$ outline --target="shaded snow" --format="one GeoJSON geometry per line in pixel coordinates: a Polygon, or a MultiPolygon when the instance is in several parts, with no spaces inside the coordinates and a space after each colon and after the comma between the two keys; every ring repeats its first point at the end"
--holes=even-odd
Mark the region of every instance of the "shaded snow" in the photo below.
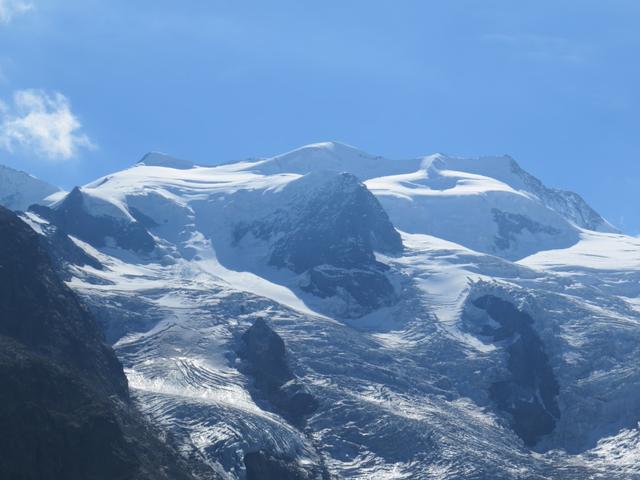
{"type": "Polygon", "coordinates": [[[24,172],[12,169],[6,166],[0,165],[0,204],[12,210],[25,210],[31,205],[35,203],[48,203],[47,197],[61,191],[59,188],[24,172]]]}
{"type": "MultiPolygon", "coordinates": [[[[508,157],[461,159],[441,155],[396,161],[370,155],[345,145],[331,142],[311,145],[273,158],[202,167],[154,154],[130,168],[102,178],[83,187],[93,214],[130,217],[133,208],[152,219],[156,250],[144,257],[109,246],[98,250],[74,238],[74,242],[105,265],[105,270],[75,266],[69,285],[86,299],[111,334],[135,395],[146,414],[175,437],[185,455],[198,455],[231,479],[243,479],[242,453],[262,448],[307,464],[323,464],[338,478],[424,479],[505,478],[576,480],[586,478],[631,479],[640,477],[637,461],[640,388],[640,240],[615,233],[601,233],[608,225],[575,196],[543,187],[508,157]],[[391,255],[376,254],[377,261],[385,265],[399,297],[396,303],[353,320],[329,314],[325,304],[301,292],[297,275],[265,264],[269,245],[252,236],[234,244],[234,227],[274,213],[285,216],[295,201],[316,188],[330,175],[325,171],[348,171],[356,174],[379,199],[402,236],[404,251],[391,255]],[[482,295],[501,297],[530,315],[560,385],[561,417],[554,432],[531,451],[513,432],[506,417],[492,407],[488,392],[491,383],[504,377],[508,366],[504,346],[481,334],[487,319],[470,301],[482,295]],[[296,428],[251,396],[252,383],[241,371],[235,352],[237,338],[258,318],[266,319],[285,341],[292,368],[321,404],[304,429],[296,428]],[[285,188],[311,172],[297,189],[285,188]]],[[[29,214],[30,224],[37,230],[41,219],[29,214]]]]}

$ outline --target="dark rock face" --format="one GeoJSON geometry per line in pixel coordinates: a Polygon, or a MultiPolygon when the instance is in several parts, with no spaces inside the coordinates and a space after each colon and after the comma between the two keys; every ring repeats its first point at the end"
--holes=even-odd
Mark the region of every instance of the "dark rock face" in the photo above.
{"type": "Polygon", "coordinates": [[[0,478],[23,480],[191,479],[179,457],[156,438],[139,416],[129,399],[127,382],[120,364],[111,348],[105,345],[95,322],[75,296],[56,275],[46,250],[46,243],[29,227],[10,211],[0,208],[0,429],[0,478]]]}
{"type": "Polygon", "coordinates": [[[274,266],[287,268],[297,273],[307,273],[307,284],[302,288],[322,298],[336,295],[339,291],[344,292],[360,306],[360,314],[393,304],[396,299],[394,288],[385,274],[385,266],[376,261],[374,251],[391,254],[401,252],[403,248],[401,238],[375,196],[351,174],[312,174],[288,185],[286,194],[291,196],[290,208],[278,210],[262,221],[249,225],[242,225],[236,231],[236,242],[249,232],[261,239],[275,239],[269,262],[274,266]]]}
{"type": "Polygon", "coordinates": [[[132,450],[125,441],[123,429],[113,408],[106,398],[91,389],[91,385],[75,373],[43,356],[32,353],[21,345],[1,337],[0,344],[0,376],[3,386],[0,390],[0,428],[4,434],[0,437],[0,477],[20,479],[75,479],[90,478],[94,479],[125,478],[137,470],[138,462],[132,450]]]}
{"type": "MultiPolygon", "coordinates": [[[[313,414],[319,406],[317,401],[293,373],[288,364],[285,344],[281,337],[266,324],[265,320],[259,319],[242,335],[238,355],[245,361],[247,372],[253,377],[256,389],[254,397],[258,402],[267,401],[275,411],[295,425],[301,426],[306,416],[313,414]]],[[[247,480],[299,480],[325,478],[326,474],[322,466],[301,466],[293,459],[281,458],[264,451],[247,452],[244,458],[247,480]]]]}
{"type": "Polygon", "coordinates": [[[142,253],[150,253],[155,247],[155,242],[141,221],[129,222],[107,216],[94,216],[89,214],[84,206],[84,196],[81,190],[77,186],[67,196],[62,203],[55,208],[51,208],[39,205],[33,205],[30,209],[53,224],[64,233],[72,235],[88,243],[97,248],[107,246],[107,238],[111,238],[120,248],[142,253]]]}
{"type": "Polygon", "coordinates": [[[40,237],[15,215],[2,208],[0,212],[0,306],[2,313],[0,324],[0,335],[10,338],[40,354],[54,357],[89,375],[110,394],[116,394],[124,400],[127,396],[127,384],[121,367],[112,350],[103,343],[101,335],[95,323],[73,293],[63,284],[54,272],[51,262],[40,237]]]}
{"type": "Polygon", "coordinates": [[[42,224],[40,227],[43,231],[44,235],[41,239],[45,244],[46,249],[56,272],[66,279],[69,275],[68,268],[69,265],[85,266],[90,266],[98,270],[102,270],[103,266],[97,259],[87,253],[70,239],[68,235],[55,226],[42,224]]]}
{"type": "Polygon", "coordinates": [[[477,307],[486,311],[493,320],[501,325],[497,329],[485,325],[482,333],[493,338],[495,342],[506,341],[510,342],[506,348],[508,355],[508,368],[511,375],[507,379],[493,383],[490,388],[490,397],[499,410],[509,413],[512,419],[512,427],[527,446],[534,446],[542,436],[552,432],[561,413],[557,401],[559,387],[540,338],[532,327],[534,320],[527,314],[518,310],[511,303],[491,295],[487,295],[477,299],[472,303],[477,307]]]}
{"type": "Polygon", "coordinates": [[[247,453],[244,458],[247,480],[305,480],[313,478],[304,470],[299,467],[295,461],[290,461],[276,458],[263,451],[247,453]]]}
{"type": "Polygon", "coordinates": [[[128,207],[131,214],[140,224],[146,228],[154,228],[160,225],[156,222],[150,217],[146,215],[135,207],[128,207]]]}
{"type": "Polygon", "coordinates": [[[403,248],[401,238],[391,223],[387,215],[373,194],[351,174],[343,173],[330,178],[302,205],[298,205],[299,211],[289,228],[284,229],[286,233],[276,244],[271,257],[271,263],[277,266],[285,266],[298,273],[320,265],[330,265],[342,268],[361,268],[375,264],[374,251],[393,253],[400,252],[403,248]]]}
{"type": "Polygon", "coordinates": [[[544,233],[548,235],[559,235],[561,232],[557,229],[550,226],[546,226],[534,221],[523,215],[506,212],[493,208],[492,212],[495,221],[498,227],[498,234],[495,239],[495,245],[500,250],[506,250],[510,248],[512,244],[517,242],[516,235],[521,234],[525,229],[531,233],[544,233]]]}
{"type": "Polygon", "coordinates": [[[272,404],[276,411],[294,423],[299,424],[303,421],[305,416],[310,415],[318,409],[318,402],[306,389],[293,374],[287,362],[286,350],[284,342],[280,336],[268,326],[264,320],[258,319],[242,336],[238,356],[246,362],[248,373],[253,377],[258,395],[272,404]]]}
{"type": "Polygon", "coordinates": [[[245,359],[251,366],[253,371],[256,375],[256,383],[261,388],[268,388],[272,386],[279,386],[290,380],[293,376],[287,364],[285,346],[284,342],[280,336],[268,326],[264,320],[259,319],[242,335],[241,339],[245,347],[240,350],[241,358],[245,359]]]}
{"type": "Polygon", "coordinates": [[[58,229],[57,229],[45,238],[48,245],[48,251],[52,254],[51,258],[56,267],[56,271],[60,272],[64,270],[64,262],[75,265],[84,266],[88,265],[99,270],[103,269],[102,264],[95,258],[89,255],[72,241],[69,236],[58,229]]]}
{"type": "Polygon", "coordinates": [[[302,285],[303,290],[310,292],[319,297],[324,298],[338,295],[341,290],[348,292],[358,305],[363,306],[378,307],[392,305],[396,298],[394,290],[385,273],[385,265],[373,265],[366,269],[342,269],[324,265],[308,270],[308,283],[302,285]]]}

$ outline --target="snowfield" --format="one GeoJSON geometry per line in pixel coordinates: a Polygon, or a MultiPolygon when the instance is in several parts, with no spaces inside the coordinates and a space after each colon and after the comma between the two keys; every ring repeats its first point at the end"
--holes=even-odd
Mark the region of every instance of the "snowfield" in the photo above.
{"type": "Polygon", "coordinates": [[[547,188],[508,157],[464,159],[440,155],[396,161],[370,155],[348,146],[330,142],[307,146],[280,156],[205,167],[159,154],[148,154],[140,163],[82,186],[77,197],[59,197],[50,210],[34,210],[23,216],[43,235],[63,226],[64,212],[78,206],[108,232],[100,243],[80,229],[69,232],[75,245],[102,265],[73,264],[68,284],[89,303],[122,361],[134,394],[144,412],[177,442],[184,456],[202,459],[224,479],[246,479],[245,453],[263,450],[297,464],[311,478],[387,479],[639,479],[640,361],[640,240],[619,233],[575,194],[547,188]],[[285,342],[287,361],[296,377],[319,403],[317,409],[298,424],[256,394],[256,384],[238,353],[242,335],[258,319],[264,319],[285,342]],[[344,243],[322,242],[336,228],[344,229],[344,243]],[[348,205],[333,216],[318,205],[348,205]],[[143,229],[153,240],[152,250],[140,241],[143,229]],[[314,257],[304,247],[313,244],[314,257]]]}
{"type": "Polygon", "coordinates": [[[48,202],[60,194],[64,193],[58,188],[42,180],[36,178],[24,172],[15,170],[0,164],[0,204],[12,210],[26,210],[32,203],[48,202]]]}

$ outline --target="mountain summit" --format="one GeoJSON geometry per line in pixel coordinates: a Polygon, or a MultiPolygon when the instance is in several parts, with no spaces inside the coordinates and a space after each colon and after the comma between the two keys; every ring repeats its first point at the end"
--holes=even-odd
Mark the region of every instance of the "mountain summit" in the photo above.
{"type": "Polygon", "coordinates": [[[61,191],[62,190],[42,180],[36,178],[26,173],[6,166],[0,165],[0,205],[4,206],[12,210],[25,210],[32,204],[41,202],[51,195],[61,191]]]}
{"type": "Polygon", "coordinates": [[[74,189],[48,206],[36,205],[20,215],[61,257],[56,261],[68,284],[91,310],[122,363],[133,399],[190,461],[203,461],[215,475],[234,480],[354,478],[435,479],[579,480],[599,477],[617,480],[639,478],[640,367],[640,240],[619,233],[577,195],[547,187],[507,156],[462,158],[439,154],[397,161],[365,153],[346,145],[330,142],[309,145],[275,157],[204,166],[152,153],[133,166],[74,189]]]}

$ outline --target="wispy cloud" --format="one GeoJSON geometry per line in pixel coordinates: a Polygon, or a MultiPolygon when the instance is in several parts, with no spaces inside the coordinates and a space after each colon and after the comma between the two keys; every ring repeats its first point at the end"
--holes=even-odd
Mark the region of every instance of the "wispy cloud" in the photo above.
{"type": "Polygon", "coordinates": [[[63,94],[56,92],[49,94],[40,90],[19,90],[14,93],[12,103],[0,102],[0,146],[9,151],[19,148],[31,151],[40,157],[52,160],[67,160],[76,156],[79,150],[96,148],[87,135],[81,132],[82,126],[77,117],[73,114],[69,100],[63,94]]]}
{"type": "Polygon", "coordinates": [[[32,3],[22,0],[0,0],[0,23],[6,24],[10,22],[15,16],[26,12],[34,8],[32,3]]]}
{"type": "Polygon", "coordinates": [[[512,34],[498,33],[488,34],[483,36],[484,40],[490,42],[512,48],[518,56],[532,60],[549,61],[560,61],[570,63],[583,63],[588,59],[587,50],[583,45],[579,45],[563,37],[522,33],[512,34]]]}

